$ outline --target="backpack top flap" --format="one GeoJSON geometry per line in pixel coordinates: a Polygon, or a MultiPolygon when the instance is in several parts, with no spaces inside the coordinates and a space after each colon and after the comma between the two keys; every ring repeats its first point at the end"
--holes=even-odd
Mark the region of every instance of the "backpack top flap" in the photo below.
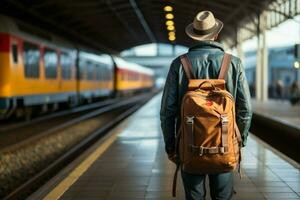
{"type": "Polygon", "coordinates": [[[211,90],[211,85],[207,84],[205,84],[205,82],[209,82],[214,85],[214,87],[218,88],[222,90],[225,90],[225,80],[221,79],[190,79],[188,85],[188,91],[193,91],[200,88],[204,90],[211,90]]]}
{"type": "Polygon", "coordinates": [[[211,88],[211,86],[206,84],[203,84],[203,82],[209,82],[215,87],[224,90],[225,88],[225,80],[231,59],[231,55],[227,53],[225,53],[223,58],[219,74],[218,79],[195,79],[195,78],[192,72],[192,66],[186,54],[182,55],[180,58],[186,75],[189,81],[188,87],[188,91],[192,91],[198,89],[200,85],[201,87],[202,85],[201,89],[206,90],[210,90],[211,88]]]}

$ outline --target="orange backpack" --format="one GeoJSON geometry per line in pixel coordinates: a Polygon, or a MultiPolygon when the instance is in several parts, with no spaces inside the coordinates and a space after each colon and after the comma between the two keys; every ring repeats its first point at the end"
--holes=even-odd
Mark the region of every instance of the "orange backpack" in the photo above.
{"type": "MultiPolygon", "coordinates": [[[[184,70],[189,81],[188,86],[188,90],[182,99],[181,110],[181,125],[179,133],[177,136],[177,144],[180,161],[180,165],[183,171],[193,174],[208,174],[228,172],[234,170],[240,161],[240,149],[241,137],[235,119],[235,99],[225,88],[225,77],[231,62],[231,55],[225,52],[223,59],[218,79],[195,79],[192,73],[190,61],[186,55],[181,56],[181,60],[184,70]]],[[[173,187],[173,196],[175,196],[178,165],[175,173],[173,187]]]]}

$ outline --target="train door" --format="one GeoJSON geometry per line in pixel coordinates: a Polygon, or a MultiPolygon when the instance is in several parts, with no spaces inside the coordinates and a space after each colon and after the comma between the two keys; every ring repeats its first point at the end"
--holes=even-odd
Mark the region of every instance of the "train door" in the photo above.
{"type": "Polygon", "coordinates": [[[113,78],[112,76],[113,82],[113,96],[115,97],[117,94],[117,84],[118,74],[117,65],[114,59],[112,59],[113,61],[113,78]]]}

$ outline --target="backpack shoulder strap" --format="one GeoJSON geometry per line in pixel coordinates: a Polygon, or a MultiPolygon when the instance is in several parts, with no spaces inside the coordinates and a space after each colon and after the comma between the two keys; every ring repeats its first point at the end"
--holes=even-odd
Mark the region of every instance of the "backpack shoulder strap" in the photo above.
{"type": "Polygon", "coordinates": [[[173,197],[176,197],[176,192],[177,184],[177,180],[178,172],[180,168],[180,164],[176,164],[176,167],[173,179],[172,194],[173,197]]]}
{"type": "Polygon", "coordinates": [[[187,54],[183,54],[185,55],[180,56],[180,59],[184,69],[186,75],[188,79],[194,79],[194,76],[192,72],[192,66],[190,61],[187,56],[187,54]]]}
{"type": "Polygon", "coordinates": [[[227,73],[227,72],[231,62],[231,55],[227,53],[224,53],[224,57],[223,57],[221,66],[219,74],[218,79],[224,79],[225,81],[227,73]]]}

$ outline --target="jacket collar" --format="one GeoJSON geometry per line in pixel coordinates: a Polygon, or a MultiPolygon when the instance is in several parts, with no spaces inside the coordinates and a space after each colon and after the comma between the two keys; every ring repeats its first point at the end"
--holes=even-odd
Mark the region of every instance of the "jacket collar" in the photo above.
{"type": "Polygon", "coordinates": [[[223,51],[224,51],[224,49],[223,45],[217,42],[209,40],[205,40],[207,41],[201,41],[197,42],[197,44],[189,48],[189,51],[193,51],[201,49],[213,49],[217,48],[223,51]]]}

